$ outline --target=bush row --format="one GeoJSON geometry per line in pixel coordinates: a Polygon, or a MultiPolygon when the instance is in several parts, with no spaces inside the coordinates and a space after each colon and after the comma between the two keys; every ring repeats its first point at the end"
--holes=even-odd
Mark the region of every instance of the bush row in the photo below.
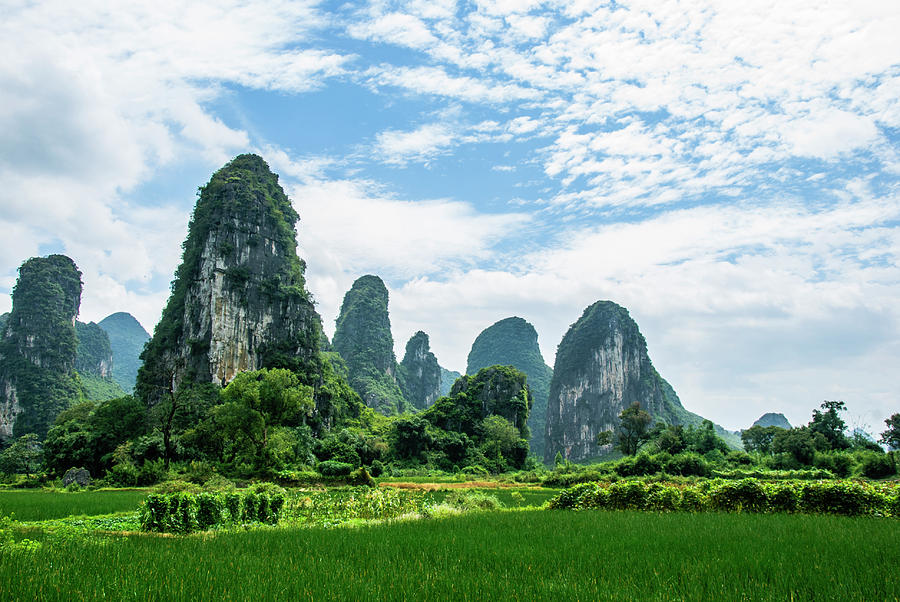
{"type": "Polygon", "coordinates": [[[621,481],[608,484],[594,482],[573,486],[548,502],[551,509],[623,509],[663,511],[789,512],[818,513],[849,515],[865,515],[900,516],[900,488],[849,481],[825,481],[809,482],[793,481],[765,482],[754,479],[744,479],[737,481],[708,481],[685,485],[648,483],[638,480],[621,481]]]}
{"type": "Polygon", "coordinates": [[[284,495],[278,492],[272,493],[249,491],[220,493],[204,492],[198,493],[182,492],[167,494],[150,494],[140,508],[140,519],[141,529],[145,531],[183,534],[211,529],[220,526],[259,523],[275,524],[279,520],[285,500],[284,495]]]}

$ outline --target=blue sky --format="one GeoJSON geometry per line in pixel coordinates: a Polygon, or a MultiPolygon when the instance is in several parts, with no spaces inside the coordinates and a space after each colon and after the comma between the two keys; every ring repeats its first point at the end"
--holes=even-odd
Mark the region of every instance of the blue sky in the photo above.
{"type": "Polygon", "coordinates": [[[391,316],[398,355],[415,330],[425,330],[442,365],[462,371],[470,344],[484,327],[515,314],[534,323],[548,364],[565,330],[594,300],[611,299],[629,308],[647,339],[652,360],[689,408],[731,428],[745,427],[765,411],[781,411],[800,424],[823,399],[844,399],[850,422],[880,432],[883,418],[899,410],[895,379],[900,359],[900,226],[900,13],[895,2],[560,1],[260,2],[85,2],[8,2],[0,32],[0,178],[0,311],[8,311],[17,268],[27,257],[59,251],[72,256],[84,274],[82,320],[98,320],[115,311],[131,311],[151,332],[166,299],[198,186],[233,155],[257,151],[276,171],[301,216],[298,239],[326,331],[332,333],[341,298],[356,277],[370,272],[383,276],[391,291],[391,316]]]}

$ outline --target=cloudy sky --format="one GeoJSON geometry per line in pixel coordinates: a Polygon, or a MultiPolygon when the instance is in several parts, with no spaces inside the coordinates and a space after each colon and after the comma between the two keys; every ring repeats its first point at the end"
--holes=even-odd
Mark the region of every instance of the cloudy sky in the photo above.
{"type": "Polygon", "coordinates": [[[198,187],[236,153],[259,152],[277,173],[301,216],[298,239],[326,331],[331,335],[342,296],[357,276],[375,272],[388,283],[397,353],[415,330],[425,330],[442,365],[463,372],[470,343],[483,328],[513,314],[534,323],[548,365],[565,330],[592,301],[609,298],[627,307],[647,338],[651,359],[689,408],[730,428],[744,428],[765,411],[781,411],[797,425],[824,399],[844,399],[850,423],[881,431],[883,418],[900,409],[896,374],[900,373],[900,15],[896,0],[855,2],[502,0],[331,3],[244,0],[124,2],[6,0],[0,33],[0,312],[9,311],[17,267],[28,257],[58,252],[71,255],[85,275],[81,320],[97,320],[115,311],[131,311],[151,332],[165,302],[198,187]]]}

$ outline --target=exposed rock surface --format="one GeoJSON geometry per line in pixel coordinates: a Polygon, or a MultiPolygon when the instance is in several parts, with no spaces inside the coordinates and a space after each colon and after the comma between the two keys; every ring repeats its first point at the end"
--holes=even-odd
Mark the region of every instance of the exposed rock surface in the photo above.
{"type": "Polygon", "coordinates": [[[63,485],[68,486],[74,483],[80,486],[89,486],[92,480],[89,472],[83,468],[71,468],[67,470],[62,479],[63,485]]]}
{"type": "MultiPolygon", "coordinates": [[[[597,456],[605,450],[595,445],[598,432],[615,429],[619,423],[618,414],[636,401],[657,420],[671,424],[699,424],[703,418],[684,409],[673,388],[657,373],[648,356],[646,341],[626,309],[610,301],[598,301],[586,309],[579,320],[571,326],[559,345],[550,390],[547,409],[545,461],[550,462],[558,452],[571,461],[583,461],[597,456]]],[[[734,445],[734,435],[716,427],[717,433],[734,445]]]]}
{"type": "Polygon", "coordinates": [[[440,396],[448,396],[453,385],[462,375],[460,372],[449,370],[443,367],[440,367],[441,371],[441,375],[440,396]]]}
{"type": "Polygon", "coordinates": [[[140,355],[150,336],[141,325],[130,313],[118,312],[106,317],[98,323],[108,336],[113,358],[112,376],[122,389],[128,392],[133,391],[138,371],[141,364],[140,355]]]}
{"type": "Polygon", "coordinates": [[[416,409],[424,409],[432,405],[440,395],[441,383],[441,369],[435,356],[430,350],[428,334],[418,330],[407,343],[404,357],[400,364],[400,379],[401,390],[407,402],[416,409]]]}
{"type": "Polygon", "coordinates": [[[528,422],[531,438],[530,442],[531,452],[542,458],[544,454],[544,448],[547,402],[553,370],[544,361],[539,348],[537,332],[531,324],[519,317],[511,317],[499,321],[480,333],[472,345],[467,362],[467,374],[474,374],[483,368],[494,365],[510,365],[525,373],[534,399],[528,422]]]}
{"type": "Polygon", "coordinates": [[[225,386],[239,372],[267,367],[285,367],[296,371],[307,384],[315,384],[321,372],[319,349],[322,325],[305,286],[305,265],[297,255],[295,223],[299,218],[268,165],[257,155],[240,155],[214,174],[202,189],[189,226],[182,262],[175,275],[171,294],[161,319],[143,353],[135,392],[150,405],[156,404],[175,382],[210,382],[225,386]]]}
{"type": "Polygon", "coordinates": [[[47,257],[28,259],[19,269],[19,276],[12,294],[13,305],[0,342],[0,438],[5,439],[33,432],[43,437],[58,413],[81,398],[81,387],[75,370],[77,343],[75,320],[79,308],[82,289],[81,274],[72,260],[64,255],[51,255],[47,257]]]}
{"type": "Polygon", "coordinates": [[[386,415],[402,412],[405,408],[405,400],[398,384],[398,366],[394,352],[388,309],[388,291],[379,276],[365,275],[356,280],[349,291],[344,296],[332,343],[333,348],[345,359],[348,370],[350,383],[367,405],[386,415]]]}
{"type": "Polygon", "coordinates": [[[793,427],[782,413],[775,413],[771,412],[765,414],[755,421],[752,426],[768,427],[773,426],[786,429],[790,429],[793,427]]]}

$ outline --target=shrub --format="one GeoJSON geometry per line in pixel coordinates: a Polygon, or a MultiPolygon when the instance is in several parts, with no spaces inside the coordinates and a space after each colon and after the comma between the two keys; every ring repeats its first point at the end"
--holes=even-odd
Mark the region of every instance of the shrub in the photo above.
{"type": "Polygon", "coordinates": [[[456,489],[446,497],[445,502],[453,507],[466,511],[473,510],[495,510],[501,508],[502,504],[496,496],[475,490],[466,490],[456,489]]]}
{"type": "Polygon", "coordinates": [[[822,481],[805,484],[800,495],[801,509],[807,512],[829,513],[851,515],[871,514],[886,509],[886,499],[884,495],[863,486],[859,483],[847,482],[833,482],[822,481]]]}
{"type": "Polygon", "coordinates": [[[861,464],[861,471],[864,476],[873,479],[880,479],[895,475],[895,468],[889,456],[883,453],[867,453],[864,457],[861,464]]]}
{"type": "Polygon", "coordinates": [[[223,498],[224,504],[228,514],[229,520],[234,523],[240,522],[242,502],[240,494],[233,492],[229,492],[224,494],[223,498]]]}
{"type": "Polygon", "coordinates": [[[648,492],[643,482],[639,481],[621,481],[612,484],[609,488],[609,507],[616,509],[632,509],[639,510],[644,509],[647,503],[648,492]]]}
{"type": "Polygon", "coordinates": [[[348,478],[348,483],[352,485],[373,487],[377,487],[377,483],[363,465],[361,467],[353,471],[348,478]]]}
{"type": "Polygon", "coordinates": [[[380,476],[384,473],[384,466],[381,461],[376,459],[372,463],[370,472],[372,477],[376,478],[380,476]]]}
{"type": "Polygon", "coordinates": [[[703,511],[707,508],[708,501],[704,493],[697,489],[690,488],[686,488],[681,491],[681,497],[679,507],[680,510],[691,512],[698,512],[703,511]]]}
{"type": "Polygon", "coordinates": [[[199,530],[206,530],[223,522],[224,503],[221,495],[205,492],[197,495],[197,522],[199,530]]]}
{"type": "Polygon", "coordinates": [[[775,483],[767,486],[767,494],[769,507],[771,511],[778,512],[795,512],[799,509],[800,499],[800,492],[798,486],[793,483],[775,483]]]}
{"type": "Polygon", "coordinates": [[[317,467],[318,472],[324,476],[337,477],[344,476],[348,476],[354,468],[353,464],[331,460],[327,460],[319,463],[317,467]]]}
{"type": "Polygon", "coordinates": [[[676,488],[669,486],[654,484],[649,489],[649,493],[647,499],[647,508],[651,510],[662,511],[674,511],[679,509],[681,501],[681,497],[680,493],[676,488]]]}
{"type": "Polygon", "coordinates": [[[664,467],[666,473],[671,475],[686,476],[708,476],[710,472],[709,466],[701,456],[693,452],[684,452],[671,457],[664,467]]]}
{"type": "Polygon", "coordinates": [[[244,495],[241,511],[241,518],[242,522],[249,523],[256,522],[258,515],[258,497],[256,493],[252,492],[249,492],[244,495]]]}
{"type": "Polygon", "coordinates": [[[166,495],[151,493],[140,507],[140,519],[141,529],[145,531],[156,532],[163,532],[167,530],[167,521],[169,509],[169,501],[166,495]]]}
{"type": "Polygon", "coordinates": [[[763,512],[767,511],[768,503],[766,492],[758,480],[752,479],[744,479],[736,482],[726,482],[712,488],[709,495],[710,504],[713,509],[729,511],[763,512]]]}
{"type": "Polygon", "coordinates": [[[169,503],[168,530],[175,533],[184,534],[190,533],[198,529],[197,516],[197,501],[195,496],[184,492],[174,494],[169,497],[169,503]]]}

